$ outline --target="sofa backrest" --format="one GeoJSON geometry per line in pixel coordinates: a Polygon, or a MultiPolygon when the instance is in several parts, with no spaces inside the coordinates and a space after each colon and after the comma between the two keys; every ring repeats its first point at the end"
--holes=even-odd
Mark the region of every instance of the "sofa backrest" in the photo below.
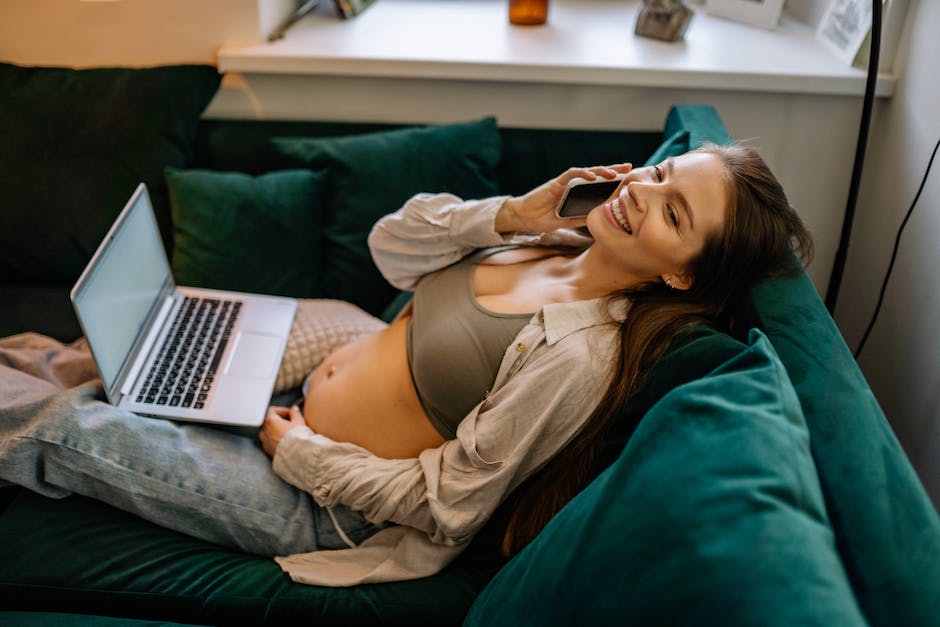
{"type": "Polygon", "coordinates": [[[930,625],[940,614],[940,519],[849,350],[808,276],[803,273],[795,277],[770,280],[752,290],[741,312],[743,325],[759,328],[766,333],[785,366],[800,401],[809,430],[811,447],[838,550],[857,598],[871,625],[930,625]]]}

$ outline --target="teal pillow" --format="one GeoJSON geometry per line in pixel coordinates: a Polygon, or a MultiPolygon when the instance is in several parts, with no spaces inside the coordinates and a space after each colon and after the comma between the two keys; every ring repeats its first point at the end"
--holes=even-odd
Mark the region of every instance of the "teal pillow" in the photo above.
{"type": "Polygon", "coordinates": [[[666,119],[664,131],[664,140],[646,162],[646,165],[657,164],[669,157],[675,157],[697,148],[706,143],[714,143],[720,145],[730,144],[732,140],[716,111],[711,105],[678,105],[671,108],[666,119]]]}
{"type": "Polygon", "coordinates": [[[3,192],[3,205],[0,214],[0,283],[73,284],[139,182],[147,183],[166,245],[171,237],[169,206],[163,175],[164,166],[183,167],[189,162],[199,118],[218,88],[220,77],[216,68],[205,66],[182,66],[139,69],[90,69],[42,68],[0,64],[0,135],[0,188],[3,192]]]}
{"type": "Polygon", "coordinates": [[[374,266],[366,242],[368,233],[379,218],[400,208],[408,198],[419,192],[449,192],[463,198],[482,198],[498,194],[495,171],[501,156],[501,138],[494,118],[467,123],[409,128],[332,138],[273,138],[274,147],[286,158],[285,165],[293,167],[303,166],[325,174],[330,198],[323,252],[323,288],[329,297],[350,301],[379,316],[396,294],[374,266]]]}
{"type": "Polygon", "coordinates": [[[531,545],[505,566],[477,599],[465,624],[471,626],[565,624],[604,625],[781,625],[865,625],[835,548],[810,450],[806,425],[786,372],[765,335],[753,329],[747,346],[706,376],[673,389],[649,410],[618,460],[556,516],[531,545]]]}
{"type": "Polygon", "coordinates": [[[647,160],[645,165],[652,165],[660,163],[669,157],[677,157],[691,150],[689,141],[690,135],[688,130],[679,130],[666,138],[653,154],[647,160]]]}
{"type": "Polygon", "coordinates": [[[268,173],[257,177],[241,173],[166,168],[174,227],[173,272],[177,282],[183,285],[298,297],[317,297],[320,293],[320,234],[322,230],[323,186],[319,176],[308,170],[289,170],[268,173]]]}

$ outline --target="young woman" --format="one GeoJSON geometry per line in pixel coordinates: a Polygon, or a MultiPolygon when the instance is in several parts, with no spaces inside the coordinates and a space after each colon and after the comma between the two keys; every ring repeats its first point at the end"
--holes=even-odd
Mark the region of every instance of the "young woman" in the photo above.
{"type": "Polygon", "coordinates": [[[377,266],[394,286],[416,291],[411,305],[389,326],[337,349],[310,375],[302,408],[270,407],[259,435],[264,453],[245,438],[202,427],[136,417],[96,401],[88,385],[15,406],[0,422],[0,478],[55,496],[76,492],[99,498],[173,529],[260,554],[288,556],[277,560],[297,581],[337,586],[433,575],[458,554],[507,496],[516,491],[504,548],[515,553],[596,474],[598,454],[612,421],[677,332],[692,324],[720,323],[737,296],[752,281],[790,267],[794,251],[809,254],[810,238],[762,159],[750,148],[710,146],[647,168],[633,169],[628,165],[572,169],[522,197],[465,201],[447,194],[419,195],[375,226],[369,240],[377,266]],[[568,180],[628,174],[612,197],[584,218],[560,220],[553,213],[568,180]],[[530,479],[537,471],[551,482],[530,479]]]}

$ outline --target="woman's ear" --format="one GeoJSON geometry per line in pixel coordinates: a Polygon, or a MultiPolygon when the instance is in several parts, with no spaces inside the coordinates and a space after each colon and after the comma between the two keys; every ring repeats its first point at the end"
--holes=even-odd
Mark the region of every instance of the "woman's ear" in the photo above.
{"type": "Polygon", "coordinates": [[[685,291],[691,288],[692,284],[692,278],[685,274],[669,274],[662,277],[663,281],[672,289],[685,291]]]}

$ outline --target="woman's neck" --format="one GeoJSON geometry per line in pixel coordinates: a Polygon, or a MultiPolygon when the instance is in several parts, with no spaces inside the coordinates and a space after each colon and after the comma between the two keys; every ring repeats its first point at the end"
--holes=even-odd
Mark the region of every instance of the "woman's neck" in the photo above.
{"type": "Polygon", "coordinates": [[[570,289],[574,300],[587,300],[608,295],[621,290],[638,285],[642,282],[641,278],[627,275],[620,267],[609,259],[605,259],[600,247],[590,246],[578,255],[567,259],[557,270],[559,278],[565,281],[570,289]]]}

